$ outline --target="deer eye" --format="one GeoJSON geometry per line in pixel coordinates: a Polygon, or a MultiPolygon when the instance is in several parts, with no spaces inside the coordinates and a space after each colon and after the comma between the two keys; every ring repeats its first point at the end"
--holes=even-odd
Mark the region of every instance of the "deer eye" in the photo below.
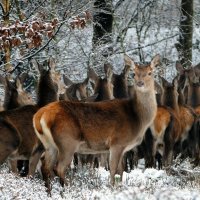
{"type": "Polygon", "coordinates": [[[152,74],[152,72],[149,72],[148,75],[151,76],[152,74]]]}

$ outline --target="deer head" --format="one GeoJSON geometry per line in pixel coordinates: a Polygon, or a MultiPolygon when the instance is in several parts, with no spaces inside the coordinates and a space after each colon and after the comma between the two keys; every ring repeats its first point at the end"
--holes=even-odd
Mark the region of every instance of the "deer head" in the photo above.
{"type": "Polygon", "coordinates": [[[94,101],[100,101],[104,100],[113,99],[113,90],[112,77],[113,73],[110,65],[105,64],[104,67],[105,74],[105,78],[102,79],[102,78],[98,76],[94,70],[95,69],[89,68],[88,77],[94,82],[93,87],[95,95],[96,94],[98,94],[96,100],[94,101]]]}
{"type": "Polygon", "coordinates": [[[144,65],[146,66],[141,65],[137,65],[129,56],[125,55],[124,57],[124,61],[126,66],[130,66],[133,69],[134,73],[134,88],[138,91],[144,92],[150,90],[154,89],[154,79],[152,79],[153,73],[154,68],[158,65],[159,65],[160,61],[160,56],[158,55],[155,56],[152,60],[150,64],[151,65],[144,65]]]}
{"type": "Polygon", "coordinates": [[[87,99],[87,88],[89,80],[89,78],[86,78],[83,82],[77,83],[72,82],[67,76],[63,75],[63,80],[67,88],[65,92],[65,96],[64,99],[67,100],[78,101],[76,100],[80,101],[86,99],[87,99]]]}
{"type": "Polygon", "coordinates": [[[7,110],[17,108],[17,107],[29,104],[33,104],[34,103],[32,98],[30,94],[28,94],[28,92],[24,90],[23,85],[24,82],[28,75],[26,73],[22,73],[20,76],[19,75],[13,83],[12,79],[11,81],[9,76],[3,77],[4,76],[0,76],[0,84],[1,82],[4,86],[5,91],[4,104],[4,110],[7,110]]]}

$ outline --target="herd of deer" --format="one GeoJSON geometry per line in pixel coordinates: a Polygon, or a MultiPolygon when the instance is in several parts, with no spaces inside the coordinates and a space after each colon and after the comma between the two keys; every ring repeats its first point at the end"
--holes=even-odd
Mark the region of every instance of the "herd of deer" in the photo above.
{"type": "Polygon", "coordinates": [[[111,177],[111,185],[115,184],[115,174],[119,174],[122,180],[123,171],[132,169],[139,158],[145,158],[145,167],[156,167],[157,160],[159,168],[170,166],[174,158],[179,154],[184,158],[189,156],[197,166],[200,162],[200,65],[184,69],[178,61],[176,65],[178,76],[170,83],[160,76],[159,84],[154,81],[154,69],[160,62],[160,56],[156,55],[148,65],[137,65],[129,56],[124,56],[125,67],[120,75],[114,74],[112,68],[109,64],[104,64],[105,78],[100,78],[91,67],[88,71],[88,77],[81,83],[74,83],[64,75],[61,81],[61,75],[55,71],[55,64],[52,58],[40,65],[35,59],[32,64],[37,68],[40,74],[37,87],[37,103],[34,104],[33,100],[23,88],[23,84],[26,74],[17,77],[15,82],[11,82],[8,77],[0,77],[0,81],[5,87],[4,105],[0,114],[0,165],[7,160],[13,172],[18,173],[25,167],[23,160],[28,160],[27,176],[33,176],[40,161],[42,164],[41,171],[47,187],[50,192],[50,181],[56,174],[60,179],[61,186],[65,184],[65,174],[72,161],[76,160],[75,165],[81,164],[87,159],[109,168],[111,177]],[[134,73],[133,86],[128,85],[128,76],[131,69],[134,73]],[[89,81],[94,91],[94,95],[88,97],[88,87],[89,81]]]}

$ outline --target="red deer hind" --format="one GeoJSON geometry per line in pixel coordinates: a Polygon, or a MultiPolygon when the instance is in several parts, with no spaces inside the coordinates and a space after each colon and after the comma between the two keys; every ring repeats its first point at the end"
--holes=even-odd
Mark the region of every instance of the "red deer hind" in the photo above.
{"type": "Polygon", "coordinates": [[[134,68],[135,74],[135,88],[134,97],[130,99],[105,101],[105,102],[86,103],[63,101],[51,103],[48,105],[40,109],[33,117],[33,121],[35,132],[45,148],[45,164],[50,176],[52,177],[54,167],[56,167],[56,171],[60,179],[61,185],[64,185],[64,180],[66,169],[70,164],[75,152],[88,153],[100,153],[110,151],[110,164],[111,184],[114,185],[115,179],[114,177],[117,172],[121,175],[121,181],[122,179],[123,167],[122,160],[124,153],[141,143],[146,130],[155,118],[157,107],[154,88],[153,70],[159,61],[159,55],[156,55],[151,62],[151,64],[146,66],[140,66],[135,64],[129,57],[125,55],[125,63],[134,68]]]}
{"type": "MultiPolygon", "coordinates": [[[[51,73],[50,69],[45,71],[40,65],[36,64],[39,68],[40,74],[40,80],[38,86],[38,96],[37,105],[27,105],[16,109],[0,112],[0,165],[9,157],[12,162],[13,166],[12,170],[17,173],[16,164],[16,160],[20,159],[23,160],[29,160],[32,154],[35,144],[39,141],[34,132],[32,121],[33,114],[35,114],[39,107],[50,102],[57,100],[57,89],[56,85],[51,78],[51,73]]],[[[36,166],[32,165],[32,159],[29,167],[30,172],[28,174],[33,175],[35,171],[35,167],[36,166]]]]}

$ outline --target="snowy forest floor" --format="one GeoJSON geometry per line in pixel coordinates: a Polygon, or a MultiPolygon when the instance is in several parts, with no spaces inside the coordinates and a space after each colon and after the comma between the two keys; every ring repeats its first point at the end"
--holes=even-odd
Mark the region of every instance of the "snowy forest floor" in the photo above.
{"type": "Polygon", "coordinates": [[[44,200],[49,199],[64,199],[71,200],[69,199],[91,200],[95,199],[110,200],[115,199],[119,200],[146,199],[150,200],[159,199],[165,200],[166,199],[178,199],[183,200],[196,199],[200,199],[200,167],[192,168],[188,160],[187,160],[180,164],[174,164],[169,171],[152,169],[144,169],[143,161],[141,160],[139,164],[139,167],[133,170],[129,173],[123,173],[123,182],[118,184],[114,187],[110,186],[109,181],[110,173],[102,168],[96,169],[90,169],[87,167],[80,169],[76,172],[69,172],[67,181],[70,184],[62,190],[57,180],[53,183],[52,194],[50,198],[45,191],[44,182],[37,177],[33,179],[21,178],[11,173],[9,173],[7,165],[2,165],[0,169],[0,200],[16,199],[17,200],[27,199],[34,200],[40,199],[44,200]]]}

